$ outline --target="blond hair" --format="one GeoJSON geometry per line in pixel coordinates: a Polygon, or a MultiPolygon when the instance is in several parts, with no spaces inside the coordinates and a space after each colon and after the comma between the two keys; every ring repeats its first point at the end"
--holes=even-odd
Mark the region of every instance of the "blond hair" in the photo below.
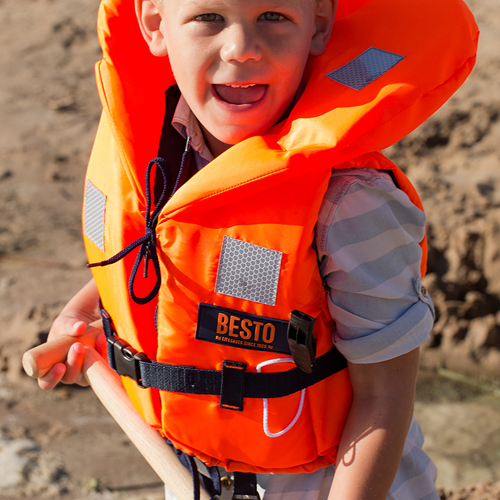
{"type": "MultiPolygon", "coordinates": [[[[152,0],[153,3],[157,5],[160,5],[166,3],[167,0],[152,0]]],[[[323,0],[312,0],[312,1],[317,7],[323,0]]],[[[337,0],[333,0],[334,4],[337,0]]]]}

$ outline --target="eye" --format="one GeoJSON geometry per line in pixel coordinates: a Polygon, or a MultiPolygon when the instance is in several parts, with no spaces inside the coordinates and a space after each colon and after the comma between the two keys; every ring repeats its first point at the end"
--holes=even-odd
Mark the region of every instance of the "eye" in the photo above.
{"type": "Polygon", "coordinates": [[[280,21],[286,18],[283,15],[276,12],[266,12],[262,14],[261,13],[260,19],[267,21],[274,22],[280,21]]]}
{"type": "Polygon", "coordinates": [[[219,14],[211,13],[206,13],[208,14],[203,14],[195,17],[197,21],[207,22],[211,22],[220,21],[224,19],[219,14]]]}

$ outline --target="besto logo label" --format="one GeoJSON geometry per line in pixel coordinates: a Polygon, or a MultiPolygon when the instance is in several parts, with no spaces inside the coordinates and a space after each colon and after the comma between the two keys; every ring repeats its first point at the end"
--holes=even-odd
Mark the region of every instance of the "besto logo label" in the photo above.
{"type": "Polygon", "coordinates": [[[260,316],[206,304],[200,303],[199,308],[196,339],[241,348],[254,350],[269,351],[286,354],[290,354],[287,338],[288,321],[260,316]]]}

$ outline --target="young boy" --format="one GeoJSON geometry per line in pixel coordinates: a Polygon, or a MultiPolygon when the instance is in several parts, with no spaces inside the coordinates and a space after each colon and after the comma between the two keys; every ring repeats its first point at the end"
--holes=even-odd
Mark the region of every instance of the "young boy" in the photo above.
{"type": "MultiPolygon", "coordinates": [[[[141,33],[153,58],[139,44],[129,0],[108,0],[101,7],[100,35],[105,55],[97,74],[104,111],[89,169],[84,212],[84,234],[90,263],[97,263],[94,279],[69,302],[51,328],[50,339],[66,333],[78,337],[99,315],[98,298],[111,341],[119,337],[146,355],[129,371],[121,365],[121,348],[111,347],[111,365],[124,375],[125,387],[144,418],[183,451],[210,465],[224,466],[228,471],[257,472],[266,497],[283,495],[313,499],[437,499],[434,466],[421,449],[422,435],[412,414],[420,345],[428,339],[433,320],[432,304],[419,280],[425,265],[425,219],[417,195],[402,173],[377,151],[408,133],[449,97],[471,68],[474,44],[473,23],[460,0],[451,0],[420,17],[432,4],[404,7],[390,0],[359,1],[340,5],[338,25],[331,40],[336,3],[326,0],[135,0],[135,10],[141,33]],[[413,27],[445,38],[455,61],[438,77],[419,79],[424,67],[437,67],[450,55],[417,46],[413,27]],[[221,375],[221,392],[201,391],[203,371],[221,375]],[[268,388],[285,369],[298,375],[273,392],[268,388]],[[436,57],[412,73],[412,54],[436,57]],[[181,382],[165,382],[166,370],[173,365],[181,382]],[[255,378],[258,396],[248,394],[250,374],[269,378],[255,378]],[[297,388],[286,393],[286,386],[297,383],[297,388]],[[418,98],[411,93],[421,85],[418,98]],[[136,260],[131,250],[140,247],[136,260]]],[[[42,389],[79,381],[84,347],[75,343],[65,364],[58,364],[39,382],[42,389]]]]}

